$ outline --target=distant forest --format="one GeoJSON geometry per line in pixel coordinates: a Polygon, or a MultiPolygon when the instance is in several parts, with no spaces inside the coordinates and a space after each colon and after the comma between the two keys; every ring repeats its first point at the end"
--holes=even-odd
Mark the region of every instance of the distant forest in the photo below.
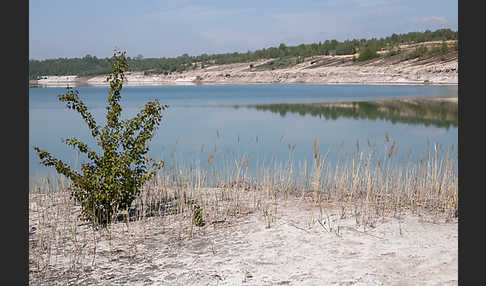
{"type": "MultiPolygon", "coordinates": [[[[146,74],[168,74],[182,72],[193,69],[215,65],[248,62],[264,59],[280,58],[280,59],[293,57],[302,58],[320,55],[352,55],[360,50],[373,53],[385,49],[392,50],[402,44],[408,44],[432,41],[458,40],[458,32],[447,29],[440,29],[435,31],[426,30],[425,32],[411,32],[404,34],[393,34],[387,38],[356,39],[343,41],[331,40],[309,44],[302,44],[295,46],[287,46],[283,43],[276,47],[265,48],[244,53],[229,53],[193,56],[186,54],[173,58],[145,58],[141,55],[134,57],[128,57],[129,71],[142,71],[146,74]]],[[[29,59],[29,79],[35,80],[47,75],[68,75],[91,76],[110,73],[111,66],[107,58],[99,58],[87,54],[84,58],[62,58],[41,60],[29,59]]]]}

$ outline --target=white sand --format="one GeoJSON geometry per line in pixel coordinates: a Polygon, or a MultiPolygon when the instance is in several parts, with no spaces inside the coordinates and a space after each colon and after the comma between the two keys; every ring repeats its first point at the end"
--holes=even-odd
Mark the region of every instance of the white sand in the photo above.
{"type": "MultiPolygon", "coordinates": [[[[94,267],[87,267],[84,272],[69,275],[60,268],[42,285],[66,285],[70,283],[82,285],[373,285],[458,285],[458,221],[448,223],[432,217],[411,215],[379,219],[374,228],[358,226],[351,214],[340,220],[339,210],[324,209],[331,217],[324,226],[328,227],[331,221],[331,231],[325,230],[317,221],[320,211],[306,204],[288,200],[279,205],[275,221],[268,228],[262,213],[256,213],[241,217],[232,223],[210,224],[194,230],[194,237],[190,240],[185,233],[179,240],[175,225],[169,226],[159,218],[153,218],[142,230],[145,239],[139,239],[136,245],[128,246],[120,239],[114,244],[111,259],[108,254],[108,242],[100,242],[98,246],[98,257],[94,267]]],[[[137,222],[131,225],[132,230],[136,228],[137,222]]],[[[31,276],[34,285],[38,280],[31,276]]],[[[125,224],[118,224],[121,229],[125,224]]],[[[126,237],[125,242],[131,239],[126,237]]]]}

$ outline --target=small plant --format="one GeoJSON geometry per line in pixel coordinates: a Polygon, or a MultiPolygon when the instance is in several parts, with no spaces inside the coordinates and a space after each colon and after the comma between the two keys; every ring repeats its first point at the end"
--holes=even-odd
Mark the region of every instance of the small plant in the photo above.
{"type": "Polygon", "coordinates": [[[167,108],[167,105],[160,105],[158,101],[148,102],[145,106],[134,118],[124,121],[119,120],[122,109],[119,103],[121,97],[120,93],[125,79],[124,73],[128,67],[125,52],[115,52],[110,61],[112,65],[112,72],[107,78],[110,84],[106,118],[108,123],[102,128],[97,125],[93,117],[88,111],[87,106],[80,100],[78,91],[68,87],[66,94],[59,94],[59,100],[66,103],[67,108],[77,110],[91,130],[91,135],[97,140],[97,144],[102,150],[101,154],[91,150],[86,144],[75,138],[61,139],[66,144],[86,154],[91,162],[82,164],[81,168],[82,174],[72,169],[63,162],[55,158],[48,152],[35,147],[42,165],[55,167],[57,172],[69,178],[72,182],[69,188],[71,195],[82,207],[81,218],[93,225],[106,227],[113,219],[119,210],[127,210],[140,191],[141,187],[155,175],[155,170],[159,170],[163,166],[163,162],[157,162],[145,156],[149,150],[147,143],[154,135],[154,131],[158,126],[162,117],[161,111],[167,108]]]}
{"type": "Polygon", "coordinates": [[[204,226],[205,224],[203,220],[202,211],[200,206],[196,204],[195,204],[193,208],[193,221],[194,225],[198,226],[199,227],[204,226]]]}
{"type": "Polygon", "coordinates": [[[440,53],[443,55],[448,53],[449,49],[449,48],[446,42],[444,41],[443,41],[440,48],[440,53]]]}
{"type": "Polygon", "coordinates": [[[270,228],[271,226],[271,222],[272,220],[271,215],[267,209],[263,209],[262,211],[263,211],[264,220],[266,225],[266,228],[270,228]]]}

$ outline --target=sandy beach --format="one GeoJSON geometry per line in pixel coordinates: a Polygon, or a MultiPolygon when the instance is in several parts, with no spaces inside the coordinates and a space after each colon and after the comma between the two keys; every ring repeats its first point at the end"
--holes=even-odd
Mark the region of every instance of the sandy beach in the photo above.
{"type": "MultiPolygon", "coordinates": [[[[236,216],[231,220],[208,222],[202,227],[194,227],[191,239],[187,233],[181,233],[178,220],[156,217],[141,221],[131,222],[129,228],[124,222],[113,225],[110,241],[105,234],[97,243],[96,260],[90,258],[84,268],[73,270],[67,257],[57,257],[47,278],[41,278],[37,272],[30,269],[30,285],[167,285],[457,285],[458,263],[458,229],[457,220],[446,220],[434,215],[402,213],[395,216],[378,219],[372,227],[358,226],[352,214],[343,214],[337,204],[324,205],[323,212],[304,199],[291,199],[278,202],[277,210],[268,221],[262,213],[252,213],[236,216]]],[[[94,246],[88,228],[81,228],[79,243],[87,250],[94,246]]],[[[33,221],[29,226],[31,230],[30,238],[36,235],[33,221]]]]}

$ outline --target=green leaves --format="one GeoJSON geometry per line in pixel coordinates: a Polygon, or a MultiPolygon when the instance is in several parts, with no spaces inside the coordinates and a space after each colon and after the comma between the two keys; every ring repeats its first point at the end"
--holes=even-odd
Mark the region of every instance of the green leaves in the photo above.
{"type": "Polygon", "coordinates": [[[69,138],[62,141],[68,145],[87,155],[90,162],[82,164],[81,168],[82,174],[77,173],[60,160],[53,157],[50,153],[35,147],[42,165],[55,167],[57,172],[71,179],[72,183],[70,187],[71,194],[82,207],[82,218],[91,223],[95,227],[105,227],[110,223],[120,210],[128,208],[139,193],[145,183],[153,178],[156,171],[163,167],[164,163],[155,161],[145,156],[149,150],[148,143],[154,136],[154,132],[158,127],[162,118],[161,111],[167,109],[168,105],[160,105],[159,101],[148,102],[145,106],[134,118],[124,121],[120,121],[120,116],[122,109],[119,103],[121,92],[125,78],[124,73],[128,67],[125,53],[116,52],[110,61],[112,65],[112,73],[106,78],[110,83],[110,89],[107,100],[107,124],[102,128],[96,124],[95,120],[79,97],[79,92],[68,87],[66,93],[58,96],[61,102],[66,102],[66,107],[77,111],[90,128],[92,136],[97,140],[97,144],[102,150],[101,155],[89,149],[88,145],[76,138],[69,138]]]}
{"type": "Polygon", "coordinates": [[[82,117],[87,124],[91,131],[93,137],[97,137],[99,133],[99,128],[96,123],[93,117],[87,110],[87,106],[80,100],[79,95],[79,91],[77,90],[73,91],[73,89],[67,86],[67,90],[66,94],[59,94],[58,97],[61,102],[66,102],[66,107],[69,109],[73,109],[79,112],[82,117]]]}
{"type": "Polygon", "coordinates": [[[359,61],[364,61],[369,60],[375,58],[379,56],[376,51],[377,50],[368,47],[364,47],[359,51],[359,55],[357,59],[359,61]]]}
{"type": "Polygon", "coordinates": [[[195,204],[193,207],[193,224],[199,227],[201,227],[205,225],[205,224],[203,220],[202,211],[201,207],[199,205],[195,204]]]}

